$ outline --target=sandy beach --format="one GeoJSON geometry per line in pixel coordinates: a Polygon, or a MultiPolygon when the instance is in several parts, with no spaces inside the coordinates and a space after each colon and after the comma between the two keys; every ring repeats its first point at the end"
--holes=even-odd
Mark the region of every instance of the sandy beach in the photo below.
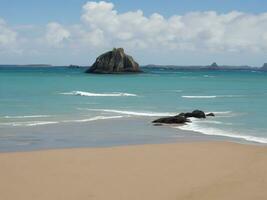
{"type": "Polygon", "coordinates": [[[7,200],[70,200],[76,199],[83,200],[93,199],[100,200],[150,200],[201,199],[209,200],[267,199],[267,148],[262,146],[238,144],[223,142],[196,142],[192,143],[163,144],[131,146],[107,148],[70,149],[9,153],[0,153],[0,199],[7,200]]]}

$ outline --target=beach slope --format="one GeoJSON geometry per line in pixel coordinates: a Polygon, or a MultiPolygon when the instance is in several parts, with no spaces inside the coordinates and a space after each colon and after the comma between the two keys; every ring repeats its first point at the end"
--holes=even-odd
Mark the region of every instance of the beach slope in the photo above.
{"type": "Polygon", "coordinates": [[[105,148],[71,149],[10,153],[0,153],[0,199],[7,200],[89,200],[181,200],[226,200],[267,199],[267,147],[252,145],[246,145],[223,142],[195,142],[191,143],[165,144],[132,146],[105,148]]]}

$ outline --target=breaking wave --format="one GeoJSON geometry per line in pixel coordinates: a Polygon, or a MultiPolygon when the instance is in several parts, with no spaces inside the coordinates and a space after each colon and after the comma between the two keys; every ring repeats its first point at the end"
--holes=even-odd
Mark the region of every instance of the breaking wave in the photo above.
{"type": "Polygon", "coordinates": [[[66,120],[62,122],[87,122],[100,120],[113,119],[123,118],[123,116],[96,116],[94,117],[85,119],[73,120],[66,120]]]}
{"type": "Polygon", "coordinates": [[[80,96],[95,97],[116,97],[125,96],[132,97],[137,96],[136,94],[126,93],[117,92],[111,93],[93,93],[81,91],[74,91],[70,92],[62,93],[59,94],[68,95],[80,96]]]}
{"type": "Polygon", "coordinates": [[[230,132],[222,130],[217,128],[209,127],[205,127],[204,125],[200,125],[197,120],[193,120],[193,122],[185,125],[183,126],[175,127],[182,130],[198,132],[204,134],[204,135],[221,136],[238,139],[242,139],[251,142],[255,142],[260,143],[267,144],[267,138],[259,137],[248,135],[242,135],[238,133],[230,132]]]}
{"type": "Polygon", "coordinates": [[[50,115],[30,115],[28,116],[5,116],[2,118],[11,119],[17,119],[32,118],[43,118],[50,117],[50,115]]]}
{"type": "Polygon", "coordinates": [[[183,98],[198,99],[204,99],[219,98],[233,98],[246,97],[243,95],[216,95],[200,96],[189,96],[185,95],[181,97],[183,98]]]}
{"type": "Polygon", "coordinates": [[[33,126],[46,125],[53,124],[57,124],[60,122],[54,121],[29,121],[25,122],[12,122],[0,123],[0,125],[5,126],[11,126],[18,127],[16,126],[21,127],[21,126],[24,127],[29,127],[33,126]]]}
{"type": "Polygon", "coordinates": [[[127,115],[140,116],[156,117],[167,116],[177,115],[176,114],[178,113],[162,112],[141,112],[129,111],[121,110],[105,109],[87,109],[85,110],[96,111],[104,112],[115,113],[127,115]]]}
{"type": "Polygon", "coordinates": [[[97,116],[93,117],[84,119],[71,120],[53,121],[35,121],[17,122],[8,122],[0,123],[0,126],[5,126],[22,127],[30,127],[34,126],[47,125],[63,123],[80,122],[87,122],[100,120],[113,119],[123,118],[125,116],[97,116]]]}
{"type": "Polygon", "coordinates": [[[181,96],[184,98],[190,98],[194,99],[192,98],[201,99],[206,99],[211,98],[215,98],[218,96],[181,96]]]}

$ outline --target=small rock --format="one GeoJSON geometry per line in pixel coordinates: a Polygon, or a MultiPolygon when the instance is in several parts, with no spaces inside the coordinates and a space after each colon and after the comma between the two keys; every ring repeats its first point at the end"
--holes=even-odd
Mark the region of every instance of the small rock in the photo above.
{"type": "Polygon", "coordinates": [[[193,112],[189,113],[182,113],[179,115],[183,114],[186,118],[192,117],[197,118],[206,118],[206,116],[204,112],[200,110],[194,110],[193,112]]]}
{"type": "Polygon", "coordinates": [[[209,113],[205,116],[210,116],[215,117],[215,114],[213,113],[209,113]]]}
{"type": "Polygon", "coordinates": [[[183,124],[187,122],[190,122],[190,120],[183,116],[179,115],[176,116],[168,117],[161,118],[153,121],[152,123],[157,123],[172,124],[183,124]]]}

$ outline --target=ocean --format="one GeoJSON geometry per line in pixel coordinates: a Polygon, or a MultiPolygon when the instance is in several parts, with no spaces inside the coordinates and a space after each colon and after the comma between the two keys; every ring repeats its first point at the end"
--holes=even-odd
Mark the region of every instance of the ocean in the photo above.
{"type": "Polygon", "coordinates": [[[137,74],[111,75],[85,74],[83,68],[72,69],[65,67],[36,68],[32,67],[9,68],[4,66],[0,71],[0,151],[9,151],[56,148],[103,146],[172,142],[192,140],[221,140],[260,144],[267,144],[267,72],[247,70],[240,71],[228,70],[223,71],[209,70],[179,70],[164,68],[146,68],[144,73],[137,74]],[[202,120],[194,119],[192,123],[182,126],[152,126],[151,121],[160,117],[175,115],[181,112],[189,112],[199,108],[207,113],[212,112],[217,116],[202,120]]]}

